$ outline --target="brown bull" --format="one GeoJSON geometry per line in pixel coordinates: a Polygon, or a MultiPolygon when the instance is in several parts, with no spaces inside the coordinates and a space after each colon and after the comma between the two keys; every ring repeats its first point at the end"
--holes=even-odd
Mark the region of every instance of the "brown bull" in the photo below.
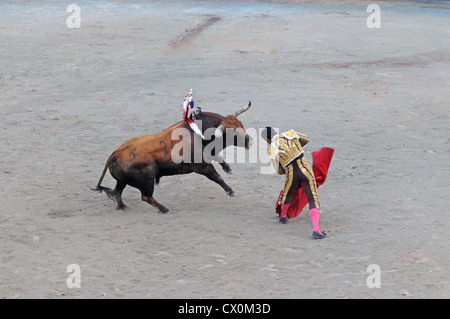
{"type": "Polygon", "coordinates": [[[244,147],[249,150],[253,140],[245,131],[241,122],[237,119],[238,115],[244,112],[251,106],[250,101],[248,106],[231,115],[224,117],[216,113],[204,112],[197,115],[197,122],[204,133],[204,138],[194,133],[186,121],[182,121],[160,132],[155,134],[132,138],[125,142],[109,157],[95,190],[106,192],[109,197],[116,200],[118,209],[126,208],[121,197],[126,184],[141,190],[141,198],[156,208],[162,213],[169,212],[167,208],[156,201],[153,197],[154,185],[159,183],[159,179],[163,176],[192,173],[193,172],[203,175],[220,185],[232,197],[236,193],[224,181],[212,164],[212,160],[218,161],[226,173],[231,173],[230,166],[217,154],[229,145],[244,147]],[[108,168],[111,174],[117,181],[115,189],[100,186],[108,168]],[[212,151],[205,152],[205,148],[212,151]],[[214,134],[205,134],[212,131],[214,134]],[[214,144],[214,148],[209,147],[214,144]]]}

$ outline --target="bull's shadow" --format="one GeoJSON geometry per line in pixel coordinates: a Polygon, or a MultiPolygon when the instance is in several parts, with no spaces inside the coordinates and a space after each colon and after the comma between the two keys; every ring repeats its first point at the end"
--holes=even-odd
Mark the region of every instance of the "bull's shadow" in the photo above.
{"type": "Polygon", "coordinates": [[[122,200],[122,193],[127,184],[141,190],[141,199],[158,209],[162,213],[166,213],[170,210],[156,201],[153,197],[155,183],[159,183],[161,177],[172,175],[186,174],[194,172],[203,175],[220,185],[229,196],[235,196],[235,192],[228,186],[212,164],[212,160],[218,161],[226,173],[231,173],[231,168],[218,154],[228,146],[234,146],[250,148],[252,144],[252,138],[246,133],[242,124],[236,117],[250,108],[251,102],[247,106],[225,117],[217,113],[203,112],[196,115],[197,119],[204,134],[203,138],[194,133],[187,121],[182,121],[158,133],[129,139],[110,155],[106,163],[102,174],[94,191],[104,191],[111,198],[116,201],[118,210],[126,207],[122,200]],[[117,182],[114,190],[100,185],[108,169],[117,182]],[[214,132],[214,134],[207,134],[207,132],[214,132]]]}

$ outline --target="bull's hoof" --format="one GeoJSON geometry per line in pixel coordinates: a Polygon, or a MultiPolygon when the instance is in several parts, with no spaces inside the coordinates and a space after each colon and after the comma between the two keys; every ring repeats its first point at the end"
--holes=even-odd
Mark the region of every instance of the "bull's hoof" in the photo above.
{"type": "Polygon", "coordinates": [[[227,194],[231,197],[236,197],[237,195],[237,193],[231,190],[232,191],[228,191],[227,194]]]}
{"type": "Polygon", "coordinates": [[[169,212],[169,209],[165,208],[167,207],[163,207],[159,209],[161,210],[159,211],[161,214],[165,214],[169,212]]]}
{"type": "Polygon", "coordinates": [[[231,168],[227,167],[229,168],[223,168],[224,172],[228,174],[233,175],[231,168]]]}

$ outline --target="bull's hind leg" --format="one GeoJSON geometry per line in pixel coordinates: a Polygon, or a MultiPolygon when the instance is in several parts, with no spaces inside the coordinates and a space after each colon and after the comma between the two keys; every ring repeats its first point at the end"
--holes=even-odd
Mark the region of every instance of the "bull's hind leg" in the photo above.
{"type": "Polygon", "coordinates": [[[117,209],[121,209],[122,210],[126,208],[126,205],[123,203],[122,198],[122,193],[127,184],[119,181],[118,180],[116,186],[114,190],[115,194],[115,199],[117,203],[117,209]]]}
{"type": "Polygon", "coordinates": [[[154,185],[154,181],[153,179],[149,182],[148,182],[143,186],[139,187],[139,188],[141,192],[141,199],[159,210],[160,213],[165,213],[169,212],[169,209],[168,209],[164,206],[156,201],[153,197],[154,185]]]}

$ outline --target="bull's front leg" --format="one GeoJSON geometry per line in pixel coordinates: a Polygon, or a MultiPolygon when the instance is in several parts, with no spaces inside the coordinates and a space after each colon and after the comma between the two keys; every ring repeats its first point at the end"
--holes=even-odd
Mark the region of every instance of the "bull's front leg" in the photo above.
{"type": "Polygon", "coordinates": [[[214,160],[218,162],[221,166],[224,171],[228,174],[232,174],[232,171],[230,167],[225,161],[221,155],[218,154],[214,156],[214,160]]]}
{"type": "MultiPolygon", "coordinates": [[[[207,164],[203,163],[205,164],[200,165],[194,169],[194,172],[205,176],[209,179],[215,182],[221,186],[226,192],[229,196],[233,197],[237,195],[236,194],[232,189],[231,187],[227,185],[221,176],[217,172],[212,164],[207,164]]],[[[224,163],[227,165],[229,164],[224,163]]]]}

